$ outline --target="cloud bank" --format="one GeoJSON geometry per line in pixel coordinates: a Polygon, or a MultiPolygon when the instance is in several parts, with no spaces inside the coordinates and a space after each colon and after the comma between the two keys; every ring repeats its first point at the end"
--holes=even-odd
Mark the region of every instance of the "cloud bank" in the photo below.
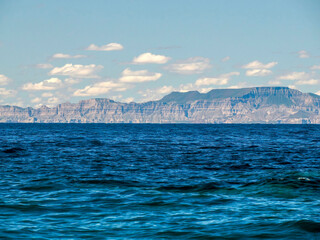
{"type": "Polygon", "coordinates": [[[57,53],[55,54],[50,58],[55,59],[76,59],[88,57],[84,55],[72,55],[60,53],[57,53]]]}
{"type": "Polygon", "coordinates": [[[275,62],[272,62],[265,64],[262,63],[256,60],[257,61],[254,61],[242,66],[242,68],[247,69],[268,69],[273,67],[279,63],[275,62]]]}
{"type": "Polygon", "coordinates": [[[111,81],[106,81],[104,82],[99,82],[92,85],[89,85],[82,89],[80,89],[76,90],[73,94],[75,96],[95,96],[108,93],[109,92],[112,90],[113,91],[123,91],[127,90],[127,88],[124,84],[111,81]]]}
{"type": "Polygon", "coordinates": [[[120,82],[131,83],[138,83],[142,82],[155,81],[159,79],[162,75],[161,73],[155,73],[146,71],[148,70],[132,71],[128,68],[122,72],[122,78],[121,76],[119,80],[120,82]]]}
{"type": "Polygon", "coordinates": [[[39,69],[48,69],[53,68],[53,65],[45,63],[41,64],[36,64],[35,67],[39,69]]]}
{"type": "Polygon", "coordinates": [[[3,85],[1,86],[6,85],[11,81],[9,80],[11,79],[6,76],[2,74],[0,74],[0,85],[3,85]]]}
{"type": "Polygon", "coordinates": [[[105,45],[99,46],[98,46],[94,44],[90,44],[86,49],[86,50],[95,51],[113,51],[122,50],[124,48],[121,44],[117,43],[110,43],[105,45]]]}
{"type": "Polygon", "coordinates": [[[168,66],[164,69],[167,69],[168,71],[180,74],[196,74],[201,73],[207,69],[211,68],[210,61],[208,58],[198,57],[192,57],[194,58],[189,58],[185,60],[179,61],[168,66]]]}
{"type": "Polygon", "coordinates": [[[103,66],[101,65],[89,64],[91,65],[79,65],[67,64],[62,67],[57,67],[53,69],[49,72],[49,75],[57,75],[68,76],[76,78],[97,78],[99,77],[95,74],[102,69],[103,69],[103,66]]]}
{"type": "Polygon", "coordinates": [[[272,74],[272,70],[268,70],[278,64],[277,62],[271,62],[264,64],[256,60],[257,61],[254,61],[242,66],[243,69],[248,69],[246,72],[246,76],[251,76],[260,77],[267,76],[272,74]]]}
{"type": "Polygon", "coordinates": [[[51,90],[55,90],[63,87],[63,83],[60,79],[56,78],[50,78],[50,79],[42,81],[43,82],[35,83],[28,83],[24,85],[23,85],[22,89],[28,91],[41,91],[46,90],[44,91],[51,90]]]}
{"type": "Polygon", "coordinates": [[[306,52],[308,51],[302,50],[298,52],[299,59],[300,58],[308,58],[311,56],[306,52]]]}
{"type": "Polygon", "coordinates": [[[163,64],[167,63],[170,59],[170,57],[167,57],[163,55],[157,55],[147,52],[142,54],[137,57],[134,58],[132,62],[134,64],[146,64],[150,63],[157,64],[163,64]]]}
{"type": "Polygon", "coordinates": [[[16,93],[16,91],[12,90],[8,90],[4,88],[0,88],[0,96],[5,97],[11,97],[15,95],[16,93]]]}
{"type": "Polygon", "coordinates": [[[279,80],[298,80],[305,79],[309,77],[309,74],[305,72],[291,72],[293,73],[289,73],[289,74],[278,77],[279,80]]]}
{"type": "Polygon", "coordinates": [[[198,79],[195,83],[196,86],[211,85],[224,85],[228,84],[229,81],[232,76],[237,76],[241,74],[238,72],[230,72],[232,73],[223,74],[218,77],[212,78],[202,78],[198,79]]]}

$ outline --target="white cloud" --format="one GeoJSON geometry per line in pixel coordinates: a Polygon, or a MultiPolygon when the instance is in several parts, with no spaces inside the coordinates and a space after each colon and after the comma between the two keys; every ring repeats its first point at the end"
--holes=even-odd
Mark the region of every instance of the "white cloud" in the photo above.
{"type": "Polygon", "coordinates": [[[304,72],[293,72],[286,75],[280,76],[279,75],[278,79],[283,80],[296,80],[295,85],[315,85],[320,83],[320,81],[311,77],[315,75],[313,72],[312,74],[304,72]]]}
{"type": "Polygon", "coordinates": [[[35,83],[28,83],[23,85],[22,89],[25,90],[29,91],[54,90],[58,89],[64,86],[61,80],[57,78],[50,78],[50,79],[42,81],[43,82],[35,83]]]}
{"type": "Polygon", "coordinates": [[[230,58],[231,57],[227,56],[225,57],[220,61],[225,62],[230,60],[230,58]]]}
{"type": "Polygon", "coordinates": [[[0,85],[7,85],[10,80],[11,79],[6,76],[2,74],[0,74],[0,85]]]}
{"type": "Polygon", "coordinates": [[[196,85],[200,86],[201,85],[224,85],[228,84],[228,79],[226,78],[201,78],[203,79],[198,79],[196,83],[196,85]]]}
{"type": "Polygon", "coordinates": [[[163,55],[157,55],[150,53],[144,53],[138,56],[133,59],[133,64],[145,64],[150,63],[159,64],[163,64],[167,63],[170,59],[171,58],[163,55]]]}
{"type": "Polygon", "coordinates": [[[268,69],[273,67],[279,63],[275,62],[272,62],[265,64],[262,63],[256,60],[257,61],[254,61],[242,66],[242,68],[247,69],[268,69]]]}
{"type": "Polygon", "coordinates": [[[92,85],[89,85],[82,89],[80,89],[76,90],[73,94],[75,96],[95,96],[107,93],[112,90],[113,91],[124,91],[128,88],[122,83],[118,83],[110,81],[105,81],[107,82],[99,82],[92,85]]]}
{"type": "Polygon", "coordinates": [[[236,89],[250,87],[254,87],[252,85],[247,83],[248,82],[240,82],[236,85],[233,85],[228,87],[228,89],[236,89]]]}
{"type": "Polygon", "coordinates": [[[94,44],[89,45],[86,49],[86,50],[97,51],[109,51],[122,50],[123,48],[123,46],[121,44],[117,43],[110,43],[102,46],[98,46],[94,44]]]}
{"type": "Polygon", "coordinates": [[[16,91],[12,90],[8,90],[4,88],[0,88],[0,96],[5,97],[11,97],[15,95],[16,93],[16,91]]]}
{"type": "Polygon", "coordinates": [[[111,99],[115,101],[122,101],[120,99],[124,98],[122,97],[124,96],[120,94],[118,95],[110,96],[110,100],[111,99]]]}
{"type": "Polygon", "coordinates": [[[195,83],[196,86],[209,85],[224,85],[228,84],[228,82],[232,76],[237,76],[241,74],[238,72],[230,72],[232,73],[223,74],[218,77],[212,78],[202,78],[198,79],[195,83]]]}
{"type": "Polygon", "coordinates": [[[55,104],[59,103],[59,99],[56,97],[52,97],[50,98],[49,98],[47,102],[49,103],[47,104],[55,104]]]}
{"type": "Polygon", "coordinates": [[[15,102],[11,102],[10,105],[11,106],[25,107],[25,102],[19,99],[17,99],[19,100],[15,102]]]}
{"type": "Polygon", "coordinates": [[[311,79],[307,80],[300,80],[294,83],[297,85],[315,85],[319,83],[319,80],[314,79],[311,79]]]}
{"type": "Polygon", "coordinates": [[[32,103],[37,103],[41,102],[41,98],[37,97],[31,100],[32,103]]]}
{"type": "Polygon", "coordinates": [[[134,102],[135,99],[133,97],[123,98],[123,95],[119,94],[120,95],[116,95],[108,97],[108,98],[113,100],[116,101],[120,102],[129,103],[134,102]]]}
{"type": "Polygon", "coordinates": [[[266,76],[272,74],[272,72],[271,70],[267,70],[273,67],[279,63],[275,62],[271,62],[264,64],[256,60],[257,61],[254,61],[242,66],[242,68],[246,69],[250,69],[246,71],[246,76],[266,76]]]}
{"type": "Polygon", "coordinates": [[[268,82],[270,85],[279,85],[282,83],[280,81],[276,80],[272,80],[268,82]]]}
{"type": "Polygon", "coordinates": [[[98,78],[97,74],[95,73],[104,68],[103,67],[102,65],[89,64],[91,65],[80,65],[66,64],[62,67],[57,67],[53,69],[49,72],[49,75],[59,75],[68,76],[76,78],[98,78]]]}
{"type": "Polygon", "coordinates": [[[176,89],[176,91],[183,92],[193,91],[197,90],[194,85],[195,84],[189,83],[187,84],[182,84],[179,86],[180,87],[176,89]]]}
{"type": "Polygon", "coordinates": [[[315,65],[310,68],[312,70],[320,70],[320,65],[315,65]]]}
{"type": "Polygon", "coordinates": [[[87,56],[83,55],[74,55],[59,53],[54,54],[51,58],[54,59],[75,59],[84,58],[87,56]]]}
{"type": "Polygon", "coordinates": [[[145,89],[142,91],[137,92],[143,97],[140,99],[140,103],[141,102],[153,101],[158,100],[163,97],[163,96],[176,90],[174,87],[170,86],[165,86],[155,89],[145,89]]]}
{"type": "Polygon", "coordinates": [[[54,94],[47,92],[46,92],[41,95],[41,96],[46,98],[54,96],[52,95],[54,94]]]}
{"type": "Polygon", "coordinates": [[[164,86],[158,89],[157,90],[158,93],[163,94],[167,94],[173,92],[174,90],[173,86],[164,86]]]}
{"type": "Polygon", "coordinates": [[[201,73],[205,70],[211,67],[210,62],[211,61],[207,58],[199,57],[192,57],[194,58],[189,58],[185,60],[181,61],[177,61],[177,62],[170,65],[164,68],[172,72],[174,72],[180,74],[194,74],[201,73]]]}
{"type": "Polygon", "coordinates": [[[70,85],[71,85],[79,83],[81,81],[79,79],[67,78],[63,81],[67,84],[70,85]]]}
{"type": "Polygon", "coordinates": [[[246,76],[266,76],[272,74],[272,71],[267,69],[250,69],[252,70],[247,70],[246,72],[246,76]]]}
{"type": "Polygon", "coordinates": [[[8,90],[4,88],[0,88],[0,95],[4,97],[8,97],[13,96],[16,94],[16,91],[12,90],[8,90]]]}
{"type": "Polygon", "coordinates": [[[294,85],[289,85],[287,86],[291,89],[296,89],[297,91],[297,87],[294,85]]]}
{"type": "Polygon", "coordinates": [[[314,94],[316,94],[320,96],[320,91],[319,91],[314,94]]]}
{"type": "Polygon", "coordinates": [[[53,68],[53,65],[46,63],[42,64],[36,64],[35,67],[41,69],[48,69],[53,68]]]}
{"type": "Polygon", "coordinates": [[[178,87],[176,88],[172,86],[166,86],[166,85],[159,88],[153,89],[148,89],[141,91],[138,93],[144,97],[139,101],[145,102],[148,101],[154,101],[162,98],[163,96],[175,91],[181,92],[185,92],[195,90],[195,88],[193,84],[191,83],[187,84],[182,84],[178,87]]]}
{"type": "Polygon", "coordinates": [[[133,97],[129,97],[127,98],[122,100],[122,102],[129,103],[134,101],[134,98],[133,97]]]}
{"type": "Polygon", "coordinates": [[[155,73],[146,71],[148,70],[132,71],[128,68],[122,72],[122,77],[118,80],[121,82],[132,83],[136,82],[140,82],[155,81],[159,79],[162,75],[161,73],[155,73]]]}
{"type": "Polygon", "coordinates": [[[283,80],[296,80],[305,79],[309,77],[309,76],[310,75],[305,72],[292,72],[292,73],[278,77],[278,79],[283,80]]]}
{"type": "MultiPolygon", "coordinates": [[[[41,100],[41,98],[39,102],[37,101],[32,102],[34,103],[38,103],[38,104],[33,107],[36,108],[36,109],[42,107],[42,106],[46,106],[50,108],[56,107],[58,103],[62,102],[62,100],[57,97],[53,97],[53,96],[49,98],[44,102],[46,103],[39,103],[41,100]]],[[[38,98],[33,99],[35,100],[38,98]]]]}
{"type": "Polygon", "coordinates": [[[302,50],[298,52],[299,59],[300,58],[308,58],[311,56],[306,52],[308,51],[302,50]]]}
{"type": "Polygon", "coordinates": [[[38,109],[42,107],[44,104],[41,103],[36,105],[35,104],[34,109],[38,109]]]}
{"type": "Polygon", "coordinates": [[[187,83],[189,84],[182,84],[176,89],[175,90],[175,91],[182,92],[194,91],[198,91],[202,93],[208,92],[209,91],[213,89],[211,88],[204,88],[197,86],[196,85],[192,83],[187,83]]]}

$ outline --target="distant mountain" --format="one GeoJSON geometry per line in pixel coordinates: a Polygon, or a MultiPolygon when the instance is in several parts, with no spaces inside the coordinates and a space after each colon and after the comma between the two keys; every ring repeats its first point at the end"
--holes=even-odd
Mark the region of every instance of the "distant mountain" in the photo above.
{"type": "Polygon", "coordinates": [[[231,98],[242,97],[252,91],[252,88],[244,88],[242,89],[214,89],[207,93],[199,93],[198,91],[182,92],[173,92],[170,94],[161,99],[160,102],[175,102],[181,104],[187,103],[188,101],[205,100],[210,100],[222,98],[231,98]]]}
{"type": "Polygon", "coordinates": [[[13,106],[0,106],[0,122],[25,122],[68,123],[72,122],[79,123],[320,123],[320,96],[310,93],[303,93],[299,91],[285,87],[256,87],[254,88],[232,89],[215,89],[207,93],[200,93],[196,91],[184,92],[173,92],[158,101],[154,101],[143,103],[126,103],[116,102],[110,99],[98,98],[80,101],[79,103],[63,103],[53,108],[49,108],[45,106],[35,109],[30,107],[24,108],[13,106]]]}

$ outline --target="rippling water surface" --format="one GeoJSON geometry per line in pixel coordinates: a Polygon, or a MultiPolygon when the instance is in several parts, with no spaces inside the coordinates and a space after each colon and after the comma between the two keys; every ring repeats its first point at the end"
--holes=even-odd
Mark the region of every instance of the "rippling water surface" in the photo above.
{"type": "Polygon", "coordinates": [[[116,124],[112,125],[98,124],[0,124],[0,238],[7,239],[200,239],[320,239],[320,126],[314,125],[152,125],[116,124]]]}

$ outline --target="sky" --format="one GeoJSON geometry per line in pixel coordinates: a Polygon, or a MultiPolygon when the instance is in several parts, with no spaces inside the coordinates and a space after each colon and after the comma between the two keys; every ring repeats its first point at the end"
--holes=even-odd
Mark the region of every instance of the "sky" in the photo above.
{"type": "Polygon", "coordinates": [[[320,93],[320,0],[312,0],[163,0],[159,1],[139,0],[94,1],[72,0],[41,1],[37,0],[0,0],[0,104],[38,107],[45,105],[51,107],[64,102],[77,102],[81,100],[93,98],[107,98],[122,102],[141,102],[157,100],[173,91],[198,91],[204,93],[216,88],[238,88],[262,86],[285,86],[305,92],[320,93]]]}

